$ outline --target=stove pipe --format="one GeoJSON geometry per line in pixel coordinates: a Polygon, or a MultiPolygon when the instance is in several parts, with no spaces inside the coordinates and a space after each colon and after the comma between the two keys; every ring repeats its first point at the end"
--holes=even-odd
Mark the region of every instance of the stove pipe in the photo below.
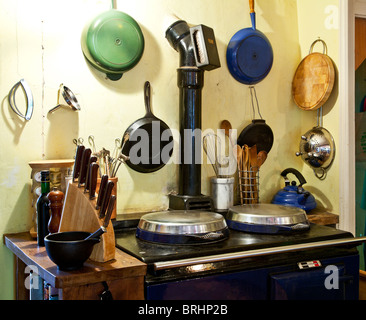
{"type": "MultiPolygon", "coordinates": [[[[201,158],[202,100],[202,89],[204,85],[204,70],[211,70],[220,67],[219,57],[217,52],[216,43],[212,29],[202,25],[190,28],[186,22],[179,20],[170,26],[166,32],[166,37],[171,46],[180,54],[180,64],[177,70],[178,75],[180,122],[180,136],[181,138],[180,151],[181,160],[179,172],[179,196],[186,198],[201,198],[201,158]]],[[[179,207],[174,209],[188,209],[179,207]]]]}

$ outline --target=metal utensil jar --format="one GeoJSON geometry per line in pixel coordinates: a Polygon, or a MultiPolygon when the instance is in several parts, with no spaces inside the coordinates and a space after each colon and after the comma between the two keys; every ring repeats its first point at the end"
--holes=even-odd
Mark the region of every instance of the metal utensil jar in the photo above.
{"type": "Polygon", "coordinates": [[[234,193],[233,189],[234,183],[234,178],[220,178],[213,177],[211,180],[211,194],[214,206],[215,211],[219,213],[227,212],[230,207],[233,206],[234,200],[234,193]]]}

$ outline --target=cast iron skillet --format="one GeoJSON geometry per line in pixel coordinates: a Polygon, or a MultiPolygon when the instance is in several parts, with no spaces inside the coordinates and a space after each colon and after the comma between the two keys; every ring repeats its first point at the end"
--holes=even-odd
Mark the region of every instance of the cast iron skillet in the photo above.
{"type": "Polygon", "coordinates": [[[237,142],[239,146],[247,145],[250,147],[257,145],[257,151],[266,151],[268,154],[271,149],[273,144],[274,137],[272,129],[267,125],[263,119],[255,119],[245,128],[243,130],[239,136],[237,142]]]}
{"type": "Polygon", "coordinates": [[[145,116],[137,120],[128,127],[124,133],[123,138],[128,134],[129,138],[126,142],[121,152],[131,158],[125,162],[132,169],[141,173],[149,173],[157,171],[163,167],[171,157],[173,150],[173,138],[172,133],[167,124],[152,114],[150,103],[150,83],[146,80],[144,88],[144,96],[146,112],[145,116]]]}
{"type": "Polygon", "coordinates": [[[250,14],[252,23],[252,27],[239,30],[231,39],[228,45],[226,57],[229,70],[232,76],[238,81],[247,85],[253,85],[263,80],[269,73],[273,64],[273,49],[267,37],[260,31],[256,29],[256,23],[254,7],[254,0],[249,0],[250,8],[250,14]]]}
{"type": "Polygon", "coordinates": [[[245,128],[243,130],[238,137],[237,144],[242,147],[247,144],[250,147],[257,146],[257,152],[264,151],[268,153],[271,149],[273,144],[274,137],[272,129],[266,124],[261,115],[260,110],[255,88],[253,85],[248,88],[250,89],[252,105],[254,117],[255,117],[254,97],[256,102],[258,114],[260,117],[260,119],[255,119],[245,128]]]}

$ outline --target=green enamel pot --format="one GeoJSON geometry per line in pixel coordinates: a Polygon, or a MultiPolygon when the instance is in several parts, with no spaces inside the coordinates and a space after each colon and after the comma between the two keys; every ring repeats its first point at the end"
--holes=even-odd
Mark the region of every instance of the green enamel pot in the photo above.
{"type": "Polygon", "coordinates": [[[83,53],[87,61],[96,69],[106,74],[109,79],[114,80],[119,80],[124,73],[135,67],[142,57],[144,49],[144,38],[141,29],[136,21],[129,15],[118,10],[112,9],[99,15],[86,24],[83,30],[81,38],[81,45],[83,53]]]}

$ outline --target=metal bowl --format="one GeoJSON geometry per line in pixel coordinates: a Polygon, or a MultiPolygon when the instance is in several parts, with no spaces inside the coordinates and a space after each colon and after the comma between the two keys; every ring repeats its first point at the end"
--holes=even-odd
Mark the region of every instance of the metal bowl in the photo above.
{"type": "Polygon", "coordinates": [[[83,240],[91,234],[88,232],[77,232],[63,232],[50,234],[46,236],[44,240],[47,253],[49,257],[58,267],[58,269],[67,271],[74,270],[81,268],[86,260],[90,257],[94,245],[100,241],[99,237],[86,240],[83,240]]]}

